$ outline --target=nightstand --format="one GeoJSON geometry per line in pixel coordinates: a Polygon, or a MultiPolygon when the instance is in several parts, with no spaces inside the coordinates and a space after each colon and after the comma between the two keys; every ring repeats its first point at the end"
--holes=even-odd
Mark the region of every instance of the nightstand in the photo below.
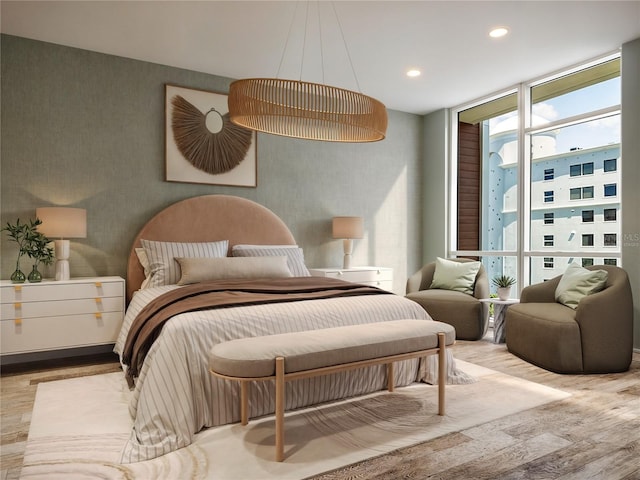
{"type": "Polygon", "coordinates": [[[119,277],[93,277],[59,281],[47,280],[40,283],[13,284],[8,280],[0,281],[0,301],[1,305],[0,326],[0,352],[2,356],[16,354],[40,352],[115,343],[124,316],[125,280],[119,277]]]}
{"type": "Polygon", "coordinates": [[[348,269],[336,268],[308,268],[312,276],[319,276],[337,278],[349,282],[375,286],[385,290],[393,291],[393,269],[387,267],[364,266],[360,267],[352,267],[348,269]]]}

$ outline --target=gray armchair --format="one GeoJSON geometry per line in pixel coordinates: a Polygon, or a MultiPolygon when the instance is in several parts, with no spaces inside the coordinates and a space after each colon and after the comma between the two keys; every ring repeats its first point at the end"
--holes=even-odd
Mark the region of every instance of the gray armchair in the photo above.
{"type": "Polygon", "coordinates": [[[586,268],[590,270],[601,269],[608,271],[607,283],[604,289],[581,299],[576,310],[555,302],[555,290],[562,276],[524,288],[521,294],[520,304],[510,306],[506,314],[506,341],[508,350],[517,356],[533,364],[557,373],[614,373],[628,370],[632,359],[633,339],[633,309],[631,288],[626,272],[620,267],[597,265],[586,268]]]}
{"type": "MultiPolygon", "coordinates": [[[[488,304],[479,302],[479,298],[489,298],[489,289],[488,278],[485,270],[482,265],[476,276],[473,295],[466,294],[456,291],[429,288],[432,283],[435,270],[435,261],[424,266],[408,279],[406,297],[420,304],[433,319],[454,326],[457,339],[468,340],[479,340],[484,336],[488,329],[489,309],[488,304]]],[[[461,258],[449,259],[459,262],[468,262],[473,260],[461,258]]]]}

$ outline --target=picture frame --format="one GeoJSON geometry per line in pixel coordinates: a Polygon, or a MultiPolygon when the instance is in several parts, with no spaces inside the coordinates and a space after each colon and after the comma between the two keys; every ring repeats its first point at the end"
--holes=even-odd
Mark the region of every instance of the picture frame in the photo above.
{"type": "Polygon", "coordinates": [[[257,152],[255,132],[231,123],[228,114],[227,95],[215,92],[165,84],[165,166],[166,182],[176,182],[247,187],[257,187],[257,152]]]}

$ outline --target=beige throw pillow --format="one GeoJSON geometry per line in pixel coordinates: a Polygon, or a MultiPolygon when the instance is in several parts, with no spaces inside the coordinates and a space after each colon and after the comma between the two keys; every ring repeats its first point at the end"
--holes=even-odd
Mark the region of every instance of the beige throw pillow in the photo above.
{"type": "Polygon", "coordinates": [[[607,271],[603,270],[589,270],[578,265],[573,262],[568,265],[567,269],[561,278],[555,292],[555,297],[556,301],[573,309],[576,309],[580,300],[586,296],[599,291],[605,287],[608,275],[607,271]]]}
{"type": "Polygon", "coordinates": [[[186,285],[210,280],[231,279],[282,278],[292,276],[287,264],[287,256],[270,256],[268,257],[235,257],[213,258],[176,258],[180,266],[182,274],[177,285],[186,285]]]}
{"type": "Polygon", "coordinates": [[[457,291],[467,294],[472,295],[474,290],[474,286],[476,277],[481,265],[480,261],[464,262],[458,262],[437,257],[433,279],[430,289],[441,289],[457,291]]]}

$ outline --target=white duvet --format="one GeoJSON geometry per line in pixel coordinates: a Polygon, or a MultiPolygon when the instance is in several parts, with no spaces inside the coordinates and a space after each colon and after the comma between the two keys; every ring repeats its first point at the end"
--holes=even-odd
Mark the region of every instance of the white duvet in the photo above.
{"type": "MultiPolygon", "coordinates": [[[[238,383],[216,378],[208,372],[208,351],[217,343],[238,338],[409,318],[431,320],[420,304],[392,294],[338,298],[218,309],[181,314],[168,321],[148,353],[137,381],[129,409],[134,422],[132,433],[122,453],[121,462],[126,463],[148,460],[189,445],[197,432],[204,428],[240,421],[238,383]]],[[[380,390],[386,387],[386,372],[384,365],[286,383],[286,410],[380,390]]],[[[128,309],[114,350],[121,356],[129,327],[137,314],[151,299],[177,286],[166,286],[141,290],[135,294],[128,309]]],[[[253,382],[250,389],[250,418],[274,413],[273,383],[268,382],[253,382]]],[[[403,386],[424,378],[436,367],[419,368],[419,360],[399,362],[395,369],[396,385],[403,386]]],[[[449,370],[455,375],[453,362],[449,361],[449,370]]],[[[431,364],[435,357],[428,357],[431,364]]]]}

